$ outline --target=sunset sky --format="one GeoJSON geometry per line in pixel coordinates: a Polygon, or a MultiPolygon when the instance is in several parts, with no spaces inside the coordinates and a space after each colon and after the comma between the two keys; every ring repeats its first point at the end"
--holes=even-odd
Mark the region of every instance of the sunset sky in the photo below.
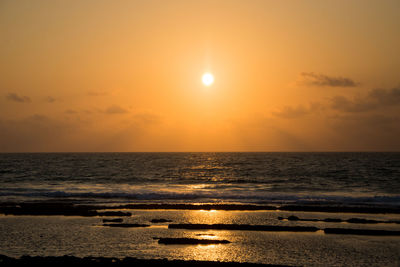
{"type": "Polygon", "coordinates": [[[0,152],[195,151],[400,151],[400,0],[327,0],[284,1],[186,0],[106,1],[0,0],[0,152]],[[202,75],[207,72],[216,78],[212,86],[202,84],[202,75]]]}

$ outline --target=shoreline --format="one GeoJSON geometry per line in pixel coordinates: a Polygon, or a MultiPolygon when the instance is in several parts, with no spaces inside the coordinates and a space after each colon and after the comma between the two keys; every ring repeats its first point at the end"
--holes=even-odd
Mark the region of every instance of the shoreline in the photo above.
{"type": "Polygon", "coordinates": [[[381,262],[394,263],[397,256],[393,254],[400,243],[400,230],[397,224],[388,225],[389,220],[397,220],[399,215],[381,216],[380,221],[385,220],[386,224],[377,226],[376,220],[371,222],[370,219],[381,215],[354,215],[298,213],[267,211],[255,212],[219,212],[172,210],[153,210],[123,210],[132,213],[131,217],[116,217],[20,216],[2,217],[3,234],[2,251],[0,255],[0,265],[9,266],[35,264],[50,266],[60,265],[99,266],[113,265],[118,266],[232,266],[296,266],[314,262],[327,266],[337,257],[348,251],[359,248],[359,243],[364,244],[357,252],[345,257],[346,261],[357,262],[360,266],[376,258],[381,262]],[[5,255],[4,262],[1,258],[1,254],[5,255]],[[265,251],[271,250],[268,254],[264,256],[265,251]],[[302,223],[302,219],[311,220],[302,223]],[[352,222],[343,224],[343,220],[352,222]],[[338,223],[338,215],[342,219],[338,223]]]}
{"type": "Polygon", "coordinates": [[[43,256],[23,256],[19,258],[14,258],[3,255],[0,255],[0,265],[5,266],[28,265],[33,266],[37,264],[40,266],[52,266],[56,265],[61,266],[110,266],[108,265],[117,266],[190,266],[196,266],[200,267],[207,266],[232,266],[248,267],[284,267],[290,265],[278,265],[242,262],[230,262],[208,261],[186,260],[153,259],[141,259],[129,257],[126,257],[122,259],[103,257],[86,257],[82,258],[73,256],[43,256]]]}
{"type": "Polygon", "coordinates": [[[296,205],[291,204],[287,205],[267,205],[245,204],[163,204],[158,203],[140,204],[106,205],[102,204],[76,204],[72,202],[9,202],[7,203],[0,203],[0,214],[7,215],[29,215],[36,216],[44,215],[49,216],[53,215],[76,216],[83,216],[87,217],[96,216],[131,216],[131,213],[121,210],[211,210],[234,211],[279,211],[304,212],[348,213],[381,214],[400,214],[400,206],[358,206],[354,205],[352,206],[340,204],[330,205],[306,205],[302,204],[296,205]]]}

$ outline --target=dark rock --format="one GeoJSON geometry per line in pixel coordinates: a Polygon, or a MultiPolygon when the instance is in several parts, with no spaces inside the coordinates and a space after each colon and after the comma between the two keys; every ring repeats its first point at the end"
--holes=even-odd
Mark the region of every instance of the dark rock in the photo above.
{"type": "MultiPolygon", "coordinates": [[[[368,224],[387,223],[400,223],[399,221],[387,221],[371,220],[359,218],[352,218],[347,220],[343,220],[338,218],[315,219],[302,219],[292,215],[287,218],[287,220],[292,221],[299,221],[318,222],[333,222],[337,223],[344,222],[360,224],[368,224]]],[[[285,220],[285,218],[283,217],[278,217],[279,220],[285,220]]]]}
{"type": "Polygon", "coordinates": [[[323,212],[356,213],[370,213],[379,214],[379,213],[383,214],[387,213],[400,214],[400,207],[377,207],[355,206],[333,206],[301,205],[284,205],[280,207],[279,206],[279,210],[288,211],[298,211],[319,212],[323,212]]]}
{"type": "Polygon", "coordinates": [[[240,204],[203,204],[199,205],[195,204],[130,204],[114,206],[104,205],[76,205],[73,203],[57,202],[59,203],[49,202],[21,203],[12,202],[0,203],[0,214],[21,215],[44,215],[87,216],[97,216],[97,210],[103,210],[142,209],[167,209],[190,210],[272,210],[295,211],[322,212],[333,212],[370,213],[387,213],[400,214],[400,206],[392,207],[383,206],[381,207],[359,206],[347,206],[333,205],[329,206],[323,205],[283,205],[279,207],[270,205],[240,204]]]}
{"type": "Polygon", "coordinates": [[[287,218],[289,221],[297,221],[300,219],[296,216],[292,215],[287,218]]]}
{"type": "Polygon", "coordinates": [[[163,244],[167,244],[165,245],[172,244],[170,245],[175,244],[192,245],[203,244],[205,245],[208,244],[227,244],[231,242],[227,240],[213,240],[205,239],[185,238],[160,238],[158,241],[158,243],[163,244]]]}
{"type": "Polygon", "coordinates": [[[301,232],[314,232],[319,230],[319,228],[306,226],[287,226],[265,225],[257,225],[235,224],[169,224],[168,228],[175,229],[181,229],[210,230],[238,230],[261,231],[280,231],[301,232]]]}
{"type": "Polygon", "coordinates": [[[113,211],[108,211],[104,212],[98,212],[98,216],[125,216],[130,217],[132,214],[129,212],[113,211]]]}
{"type": "Polygon", "coordinates": [[[380,222],[382,221],[370,220],[358,218],[350,218],[352,219],[348,219],[346,222],[350,223],[365,224],[375,224],[380,222]]]}
{"type": "Polygon", "coordinates": [[[153,219],[149,222],[154,223],[161,223],[172,222],[172,220],[164,219],[153,219]]]}
{"type": "Polygon", "coordinates": [[[53,215],[76,216],[98,216],[97,212],[95,210],[84,208],[86,207],[77,206],[71,203],[21,203],[18,205],[8,205],[0,208],[0,213],[7,215],[27,215],[48,216],[53,215]]]}
{"type": "Polygon", "coordinates": [[[199,204],[201,205],[195,204],[129,204],[118,208],[135,209],[167,209],[190,210],[277,210],[277,206],[265,205],[243,204],[199,204]]]}
{"type": "Polygon", "coordinates": [[[120,224],[117,223],[113,224],[103,224],[103,226],[114,227],[128,228],[141,227],[148,227],[151,225],[143,224],[120,224]]]}
{"type": "Polygon", "coordinates": [[[215,236],[215,234],[210,234],[205,233],[201,234],[196,234],[196,236],[215,236]]]}
{"type": "Polygon", "coordinates": [[[278,219],[279,220],[284,220],[284,217],[279,216],[278,219]]]}
{"type": "Polygon", "coordinates": [[[0,255],[0,266],[33,266],[37,265],[42,267],[45,266],[115,266],[147,266],[184,267],[220,267],[224,266],[228,267],[232,266],[243,267],[263,267],[261,266],[270,267],[283,267],[283,265],[274,265],[250,263],[229,262],[207,261],[198,261],[192,260],[188,261],[182,260],[152,259],[140,259],[128,257],[122,259],[101,257],[88,257],[80,258],[72,256],[45,257],[35,256],[37,257],[25,256],[18,258],[13,258],[2,255],[0,255]]]}

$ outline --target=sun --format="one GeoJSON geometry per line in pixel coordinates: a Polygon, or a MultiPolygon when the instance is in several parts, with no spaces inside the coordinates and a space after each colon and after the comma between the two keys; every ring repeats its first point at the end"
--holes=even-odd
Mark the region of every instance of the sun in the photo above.
{"type": "Polygon", "coordinates": [[[208,73],[204,73],[202,77],[202,81],[205,86],[209,86],[213,84],[214,82],[214,76],[210,73],[206,72],[208,73]]]}

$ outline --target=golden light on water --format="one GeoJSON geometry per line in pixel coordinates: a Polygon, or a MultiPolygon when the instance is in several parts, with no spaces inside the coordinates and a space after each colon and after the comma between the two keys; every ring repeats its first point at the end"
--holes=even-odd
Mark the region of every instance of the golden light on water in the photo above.
{"type": "Polygon", "coordinates": [[[210,210],[200,210],[200,212],[217,212],[217,210],[212,210],[214,209],[210,210]]]}
{"type": "MultiPolygon", "coordinates": [[[[226,261],[227,259],[231,259],[240,260],[241,255],[238,252],[237,248],[231,246],[231,244],[210,244],[206,245],[186,246],[181,248],[184,250],[184,254],[187,255],[187,260],[194,259],[198,260],[215,261],[226,261]]],[[[197,234],[194,232],[188,237],[200,239],[216,240],[228,240],[235,243],[235,234],[228,231],[206,231],[208,232],[198,233],[197,234]]]]}

